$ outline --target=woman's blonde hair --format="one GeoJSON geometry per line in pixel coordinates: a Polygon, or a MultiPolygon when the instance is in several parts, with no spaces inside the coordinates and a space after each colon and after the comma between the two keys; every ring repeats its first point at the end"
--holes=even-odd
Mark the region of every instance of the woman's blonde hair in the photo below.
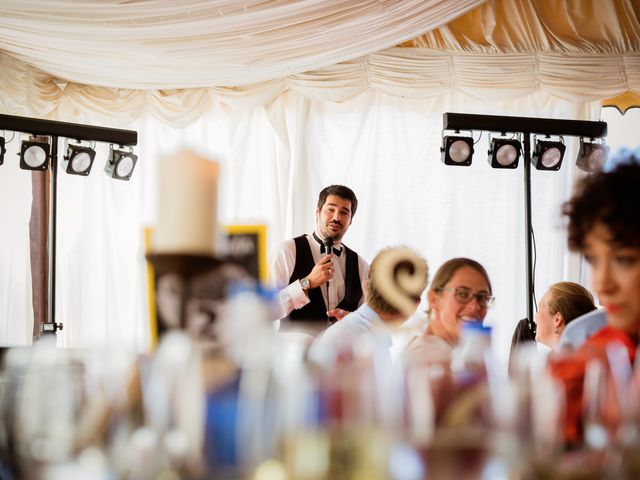
{"type": "Polygon", "coordinates": [[[548,301],[548,310],[550,315],[554,315],[559,312],[562,317],[565,325],[574,319],[584,314],[596,309],[593,298],[590,292],[582,286],[573,282],[559,282],[554,284],[549,288],[550,298],[548,301]]]}

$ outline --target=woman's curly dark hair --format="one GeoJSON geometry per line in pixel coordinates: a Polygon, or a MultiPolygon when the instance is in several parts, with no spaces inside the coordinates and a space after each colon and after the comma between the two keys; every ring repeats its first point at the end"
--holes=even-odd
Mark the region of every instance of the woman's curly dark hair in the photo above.
{"type": "Polygon", "coordinates": [[[639,159],[630,154],[627,159],[610,172],[600,172],[585,178],[578,186],[571,199],[563,205],[562,213],[568,217],[568,243],[571,250],[583,251],[585,238],[595,225],[600,223],[607,227],[612,236],[612,242],[629,247],[640,247],[640,166],[639,159]]]}

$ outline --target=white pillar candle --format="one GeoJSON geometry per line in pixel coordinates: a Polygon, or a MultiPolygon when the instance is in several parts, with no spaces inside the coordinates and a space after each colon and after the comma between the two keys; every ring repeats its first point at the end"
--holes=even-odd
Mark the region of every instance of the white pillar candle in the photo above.
{"type": "Polygon", "coordinates": [[[219,171],[218,163],[202,157],[190,151],[186,150],[175,155],[162,159],[159,165],[158,220],[153,234],[152,251],[156,253],[215,255],[215,233],[217,221],[217,186],[219,171]]]}

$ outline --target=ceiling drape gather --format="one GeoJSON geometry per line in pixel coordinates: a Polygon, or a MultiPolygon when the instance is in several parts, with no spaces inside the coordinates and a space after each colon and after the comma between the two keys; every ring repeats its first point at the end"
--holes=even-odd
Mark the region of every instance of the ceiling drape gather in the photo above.
{"type": "Polygon", "coordinates": [[[10,55],[58,78],[77,83],[115,88],[165,89],[247,85],[270,80],[338,63],[393,46],[441,26],[487,0],[308,0],[286,1],[262,0],[218,0],[204,2],[200,0],[111,1],[73,0],[7,0],[2,2],[2,15],[0,19],[0,47],[10,55]]]}

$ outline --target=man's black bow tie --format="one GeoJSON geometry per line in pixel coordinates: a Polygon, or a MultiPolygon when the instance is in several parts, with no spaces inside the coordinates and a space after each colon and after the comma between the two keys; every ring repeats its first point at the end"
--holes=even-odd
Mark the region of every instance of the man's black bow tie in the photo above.
{"type": "MultiPolygon", "coordinates": [[[[315,232],[313,232],[312,236],[320,245],[322,254],[325,254],[326,248],[326,247],[322,240],[317,236],[315,232]]],[[[335,247],[333,247],[333,252],[336,256],[340,256],[342,252],[342,249],[339,249],[335,247]]]]}

